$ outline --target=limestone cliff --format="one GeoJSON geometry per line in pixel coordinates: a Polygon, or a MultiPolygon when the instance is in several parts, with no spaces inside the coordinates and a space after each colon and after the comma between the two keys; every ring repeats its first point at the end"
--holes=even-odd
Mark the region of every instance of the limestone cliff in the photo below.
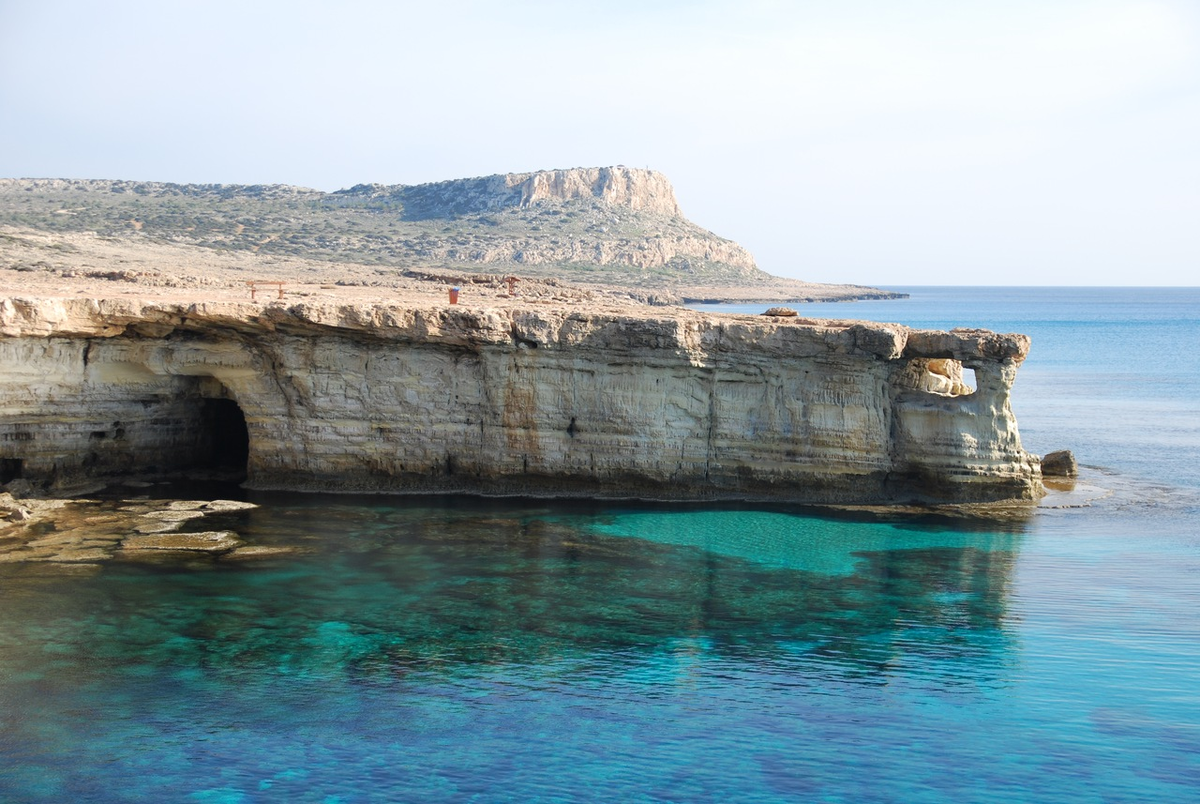
{"type": "Polygon", "coordinates": [[[1041,488],[1038,466],[1022,449],[1008,393],[1030,343],[1026,337],[978,331],[926,332],[896,325],[704,315],[684,310],[653,315],[530,306],[448,307],[444,305],[181,303],[116,300],[8,298],[0,301],[0,480],[64,483],[83,477],[175,469],[223,456],[243,463],[251,487],[359,491],[463,491],[511,494],[766,499],[800,502],[965,501],[1037,497],[1041,488]],[[943,386],[948,364],[973,370],[975,385],[943,386]]]}
{"type": "Polygon", "coordinates": [[[388,198],[402,206],[404,217],[413,220],[429,218],[448,218],[515,207],[524,208],[543,202],[555,203],[581,201],[598,202],[608,207],[666,217],[683,217],[672,186],[666,177],[657,171],[616,166],[601,168],[579,168],[496,175],[481,178],[452,180],[413,186],[362,185],[333,194],[347,200],[364,197],[376,199],[388,198]]]}

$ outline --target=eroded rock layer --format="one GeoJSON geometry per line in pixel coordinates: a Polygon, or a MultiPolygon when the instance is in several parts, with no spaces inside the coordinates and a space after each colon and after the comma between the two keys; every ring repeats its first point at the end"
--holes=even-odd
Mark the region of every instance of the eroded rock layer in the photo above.
{"type": "Polygon", "coordinates": [[[964,501],[1037,497],[1042,491],[1037,463],[1022,449],[1008,394],[1029,345],[1027,337],[974,330],[918,331],[896,325],[710,315],[686,311],[646,314],[531,307],[449,307],[444,305],[184,304],[114,300],[10,298],[0,303],[0,483],[17,478],[52,484],[132,472],[166,471],[209,462],[242,462],[251,487],[351,491],[463,491],[506,494],[771,499],[799,502],[964,501]],[[973,370],[975,389],[960,381],[950,394],[936,391],[948,369],[940,360],[973,370]]]}

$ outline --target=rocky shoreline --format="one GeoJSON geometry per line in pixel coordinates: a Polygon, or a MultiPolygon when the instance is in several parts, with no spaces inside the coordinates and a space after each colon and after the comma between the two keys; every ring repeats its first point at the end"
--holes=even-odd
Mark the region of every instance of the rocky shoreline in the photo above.
{"type": "Polygon", "coordinates": [[[1022,450],[1008,392],[1030,345],[1026,337],[975,330],[926,331],[890,324],[791,317],[723,315],[584,298],[468,294],[455,305],[429,289],[391,301],[198,301],[154,298],[0,297],[0,483],[20,476],[52,488],[85,480],[118,477],[150,465],[166,472],[233,456],[251,488],[273,489],[678,499],[779,500],[797,503],[977,502],[1004,499],[1036,499],[1042,492],[1037,461],[1022,450]]]}
{"type": "Polygon", "coordinates": [[[246,545],[233,530],[182,530],[212,515],[250,510],[259,507],[252,503],[229,500],[179,500],[136,498],[101,500],[86,498],[61,498],[15,497],[9,492],[0,493],[0,564],[51,564],[78,572],[97,570],[102,563],[114,560],[151,560],[201,554],[230,560],[290,553],[290,548],[246,545]]]}
{"type": "MultiPolygon", "coordinates": [[[[145,490],[162,494],[161,488],[199,480],[209,485],[211,477],[178,478],[176,483],[125,478],[106,488],[83,490],[77,495],[43,497],[27,483],[17,481],[8,485],[18,493],[0,492],[0,569],[58,575],[91,575],[110,562],[213,564],[304,555],[311,547],[295,542],[261,544],[242,533],[257,530],[244,518],[266,504],[226,499],[189,499],[136,493],[145,490]],[[219,520],[217,529],[210,529],[213,519],[219,520]]],[[[1064,513],[1101,504],[1129,505],[1144,491],[1136,488],[1125,489],[1123,498],[1115,499],[1110,479],[1092,475],[1082,480],[1046,479],[1047,495],[1040,500],[936,505],[883,504],[879,505],[831,505],[815,507],[866,518],[944,517],[949,521],[973,520],[1020,525],[1038,513],[1064,513]]]]}

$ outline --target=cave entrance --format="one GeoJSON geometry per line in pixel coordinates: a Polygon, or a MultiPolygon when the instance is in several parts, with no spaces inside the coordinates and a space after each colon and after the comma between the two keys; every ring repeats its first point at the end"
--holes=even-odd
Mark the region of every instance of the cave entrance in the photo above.
{"type": "Polygon", "coordinates": [[[208,470],[224,475],[231,475],[230,479],[244,480],[249,454],[249,436],[244,414],[237,402],[227,398],[204,398],[201,405],[198,440],[196,455],[196,468],[208,470]]]}
{"type": "Polygon", "coordinates": [[[0,485],[2,485],[22,477],[23,467],[23,459],[17,458],[0,458],[0,485]]]}

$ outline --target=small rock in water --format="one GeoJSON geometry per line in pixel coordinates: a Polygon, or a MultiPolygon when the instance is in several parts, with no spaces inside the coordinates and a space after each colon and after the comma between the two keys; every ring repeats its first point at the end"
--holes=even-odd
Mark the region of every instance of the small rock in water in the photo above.
{"type": "Polygon", "coordinates": [[[228,500],[215,500],[204,503],[203,508],[204,512],[223,512],[243,510],[247,510],[259,507],[257,504],[247,502],[228,500]]]}
{"type": "Polygon", "coordinates": [[[793,317],[798,315],[797,311],[791,308],[785,307],[773,307],[764,311],[762,315],[766,316],[783,317],[793,317]]]}
{"type": "Polygon", "coordinates": [[[54,532],[41,538],[27,542],[27,546],[33,548],[61,545],[67,545],[76,544],[84,540],[84,536],[79,531],[71,530],[72,531],[54,532]]]}
{"type": "Polygon", "coordinates": [[[149,534],[127,537],[120,547],[126,551],[149,550],[170,550],[215,553],[223,553],[232,550],[242,544],[236,533],[229,531],[209,531],[211,532],[189,533],[149,534]]]}
{"type": "Polygon", "coordinates": [[[189,500],[176,500],[168,503],[165,510],[178,511],[193,511],[201,508],[207,505],[207,501],[189,500]]]}
{"type": "Polygon", "coordinates": [[[1046,454],[1041,461],[1041,469],[1043,476],[1058,477],[1076,477],[1078,473],[1078,464],[1071,450],[1061,450],[1046,454]]]}

